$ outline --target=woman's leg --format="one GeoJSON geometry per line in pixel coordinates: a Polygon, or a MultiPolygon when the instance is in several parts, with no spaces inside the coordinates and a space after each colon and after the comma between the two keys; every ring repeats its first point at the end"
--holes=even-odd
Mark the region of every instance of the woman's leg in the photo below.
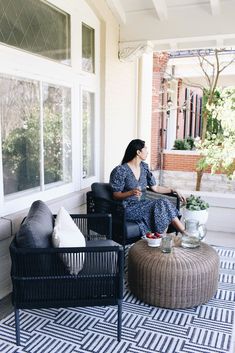
{"type": "Polygon", "coordinates": [[[184,232],[185,234],[185,228],[183,224],[181,222],[178,217],[175,217],[171,222],[171,223],[179,232],[183,234],[184,232]]]}

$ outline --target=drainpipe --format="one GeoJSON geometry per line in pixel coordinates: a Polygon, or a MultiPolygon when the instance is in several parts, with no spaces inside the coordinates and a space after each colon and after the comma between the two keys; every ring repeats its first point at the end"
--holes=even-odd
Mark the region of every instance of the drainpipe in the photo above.
{"type": "MultiPolygon", "coordinates": [[[[160,161],[159,170],[159,185],[162,186],[163,184],[163,159],[164,141],[164,136],[165,132],[164,125],[164,112],[163,110],[160,114],[160,127],[159,146],[160,161]]],[[[165,88],[164,87],[164,78],[161,78],[161,90],[162,92],[165,88]]],[[[164,106],[164,94],[162,94],[161,101],[161,106],[164,106]]]]}
{"type": "Polygon", "coordinates": [[[163,166],[164,158],[163,149],[164,151],[163,145],[165,130],[163,127],[164,116],[164,112],[161,112],[161,122],[160,135],[161,133],[160,140],[160,153],[159,151],[160,157],[159,174],[159,185],[162,186],[163,184],[163,166]]]}
{"type": "Polygon", "coordinates": [[[160,152],[160,160],[159,175],[159,185],[162,186],[163,186],[163,149],[161,149],[160,152]]]}

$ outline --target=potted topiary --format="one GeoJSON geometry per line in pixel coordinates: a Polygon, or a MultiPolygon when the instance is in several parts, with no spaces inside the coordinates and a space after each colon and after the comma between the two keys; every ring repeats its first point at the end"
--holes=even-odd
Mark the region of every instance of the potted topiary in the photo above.
{"type": "Polygon", "coordinates": [[[199,224],[204,224],[207,222],[208,216],[208,211],[209,205],[206,201],[202,200],[200,196],[196,196],[191,194],[190,196],[186,198],[186,202],[185,207],[183,213],[184,219],[195,219],[199,221],[199,224]]]}

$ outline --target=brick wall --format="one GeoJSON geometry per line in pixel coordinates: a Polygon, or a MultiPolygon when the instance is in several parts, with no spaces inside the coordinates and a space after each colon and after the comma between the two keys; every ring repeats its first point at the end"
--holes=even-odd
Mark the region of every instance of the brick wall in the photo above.
{"type": "MultiPolygon", "coordinates": [[[[197,163],[200,158],[200,154],[194,151],[178,151],[174,150],[172,151],[164,151],[162,161],[163,159],[162,169],[168,171],[179,171],[194,172],[196,171],[197,163]]],[[[209,168],[205,170],[205,173],[211,173],[211,169],[209,168]]],[[[218,171],[214,174],[223,174],[223,172],[222,171],[218,171]]]]}
{"type": "MultiPolygon", "coordinates": [[[[184,117],[183,112],[182,110],[178,110],[177,119],[177,120],[176,139],[183,139],[184,137],[184,133],[183,135],[184,129],[184,117]]],[[[178,80],[178,93],[177,100],[178,106],[182,106],[184,102],[185,98],[185,95],[184,88],[182,80],[178,80]]]]}
{"type": "Polygon", "coordinates": [[[188,171],[192,172],[196,170],[196,164],[200,157],[199,155],[192,154],[188,154],[164,153],[163,156],[163,169],[165,170],[184,171],[188,171]]]}
{"type": "MultiPolygon", "coordinates": [[[[152,92],[152,111],[151,134],[151,149],[150,166],[152,170],[157,170],[161,164],[161,154],[162,149],[166,148],[167,120],[167,116],[166,111],[159,111],[160,106],[166,106],[168,97],[167,90],[169,83],[164,77],[166,70],[169,57],[169,53],[153,53],[153,69],[152,92]]],[[[196,87],[187,86],[182,79],[178,79],[177,100],[177,116],[176,139],[184,139],[184,124],[186,129],[186,137],[190,135],[189,127],[191,122],[191,135],[195,137],[195,120],[198,113],[196,115],[196,96],[201,97],[202,91],[196,87]],[[188,98],[187,109],[184,113],[181,108],[184,104],[185,100],[185,89],[188,88],[188,98]],[[192,104],[190,104],[191,96],[192,94],[192,104]]],[[[189,164],[196,163],[197,158],[194,156],[189,164]]],[[[199,111],[199,106],[197,111],[199,111]]]]}
{"type": "MultiPolygon", "coordinates": [[[[164,151],[162,155],[163,164],[161,169],[154,171],[154,175],[161,185],[182,190],[195,190],[197,174],[196,171],[196,165],[198,160],[200,156],[197,152],[193,151],[179,151],[174,150],[170,151],[164,151]]],[[[203,173],[201,187],[201,191],[217,192],[222,193],[235,193],[235,180],[229,180],[226,175],[220,172],[216,172],[215,174],[211,174],[209,169],[203,173]]]]}

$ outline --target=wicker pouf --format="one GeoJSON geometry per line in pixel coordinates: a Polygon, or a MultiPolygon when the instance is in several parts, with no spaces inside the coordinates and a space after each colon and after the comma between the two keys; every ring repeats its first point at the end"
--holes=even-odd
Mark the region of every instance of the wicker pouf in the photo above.
{"type": "Polygon", "coordinates": [[[168,254],[161,252],[160,248],[152,248],[148,246],[146,241],[140,240],[130,248],[128,256],[128,278],[129,288],[137,298],[151,305],[169,308],[186,308],[198,305],[206,302],[213,297],[218,287],[219,257],[216,251],[209,245],[202,243],[200,247],[193,249],[185,249],[181,247],[174,247],[172,252],[168,254]]]}

